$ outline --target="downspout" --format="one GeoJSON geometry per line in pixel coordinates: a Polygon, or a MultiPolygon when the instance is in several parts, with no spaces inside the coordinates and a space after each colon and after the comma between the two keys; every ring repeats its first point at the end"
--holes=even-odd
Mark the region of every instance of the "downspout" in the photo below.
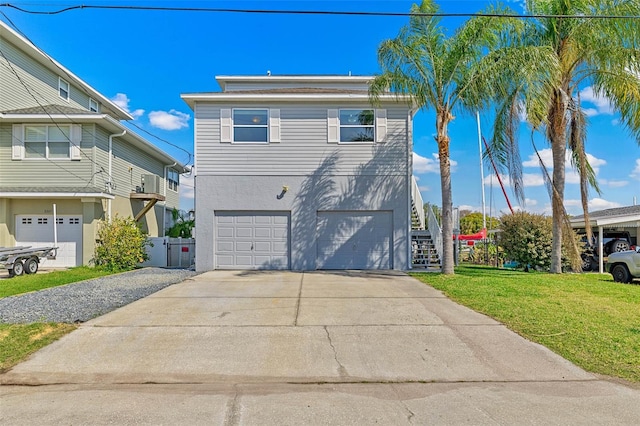
{"type": "Polygon", "coordinates": [[[166,202],[167,190],[167,183],[168,185],[167,176],[167,169],[170,168],[177,166],[177,162],[175,162],[171,165],[165,165],[164,168],[164,187],[163,194],[165,197],[163,212],[162,223],[162,232],[161,236],[164,237],[166,233],[166,214],[167,206],[166,202]]]}
{"type": "MultiPolygon", "coordinates": [[[[122,133],[113,134],[109,135],[108,144],[108,174],[109,178],[108,185],[108,193],[111,194],[113,193],[113,179],[112,174],[113,160],[113,137],[120,137],[124,136],[127,132],[125,129],[122,133]]],[[[107,202],[108,206],[108,221],[111,222],[112,214],[112,200],[110,197],[107,202]]]]}

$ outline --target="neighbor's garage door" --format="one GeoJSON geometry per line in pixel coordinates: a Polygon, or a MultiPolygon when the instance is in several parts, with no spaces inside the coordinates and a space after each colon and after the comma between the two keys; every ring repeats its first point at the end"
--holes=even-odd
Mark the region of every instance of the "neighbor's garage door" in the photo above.
{"type": "Polygon", "coordinates": [[[215,268],[220,269],[290,269],[289,236],[289,213],[259,212],[215,212],[215,268]]]}
{"type": "Polygon", "coordinates": [[[392,269],[392,246],[392,212],[388,211],[365,212],[351,211],[318,211],[317,216],[317,269],[392,269]]]}
{"type": "MultiPolygon", "coordinates": [[[[82,265],[82,216],[59,215],[57,218],[57,242],[58,248],[56,260],[45,260],[42,264],[43,266],[64,267],[69,267],[82,265]]],[[[16,245],[38,247],[54,245],[53,215],[18,215],[16,218],[16,245]]]]}

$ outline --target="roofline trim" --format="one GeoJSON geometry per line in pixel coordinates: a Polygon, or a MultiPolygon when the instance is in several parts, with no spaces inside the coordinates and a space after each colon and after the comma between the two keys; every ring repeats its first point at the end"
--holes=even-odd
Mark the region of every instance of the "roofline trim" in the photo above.
{"type": "Polygon", "coordinates": [[[32,198],[96,198],[111,199],[115,199],[114,195],[103,192],[95,193],[65,192],[0,192],[0,198],[25,198],[23,199],[32,198]]]}

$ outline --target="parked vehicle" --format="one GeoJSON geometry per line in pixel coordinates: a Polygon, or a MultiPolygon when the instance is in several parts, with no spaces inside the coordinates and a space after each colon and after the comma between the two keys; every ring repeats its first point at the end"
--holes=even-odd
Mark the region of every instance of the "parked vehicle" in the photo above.
{"type": "Polygon", "coordinates": [[[7,268],[10,277],[19,276],[25,273],[30,274],[34,274],[38,271],[40,259],[47,257],[55,257],[57,253],[57,247],[41,247],[33,248],[30,246],[21,246],[17,247],[0,247],[0,268],[7,268]]]}
{"type": "MultiPolygon", "coordinates": [[[[632,240],[628,231],[609,231],[605,230],[603,233],[603,250],[605,258],[613,253],[623,252],[632,249],[632,240]]],[[[598,250],[599,242],[598,240],[599,236],[596,232],[592,242],[586,241],[586,236],[583,236],[583,241],[586,246],[586,248],[582,255],[582,259],[583,263],[582,267],[583,271],[592,271],[598,269],[599,261],[598,250]]]]}
{"type": "Polygon", "coordinates": [[[606,269],[612,275],[615,282],[630,283],[633,278],[640,278],[640,246],[634,250],[631,250],[614,253],[612,253],[608,258],[606,269]]]}

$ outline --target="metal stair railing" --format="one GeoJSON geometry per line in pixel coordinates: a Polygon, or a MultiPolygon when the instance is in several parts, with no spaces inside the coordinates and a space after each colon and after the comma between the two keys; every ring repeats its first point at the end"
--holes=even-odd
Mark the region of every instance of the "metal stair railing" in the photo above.
{"type": "Polygon", "coordinates": [[[412,177],[411,195],[412,209],[412,214],[417,218],[417,222],[416,227],[419,229],[425,229],[425,214],[423,206],[424,204],[423,199],[421,195],[417,181],[413,175],[412,177]]]}

